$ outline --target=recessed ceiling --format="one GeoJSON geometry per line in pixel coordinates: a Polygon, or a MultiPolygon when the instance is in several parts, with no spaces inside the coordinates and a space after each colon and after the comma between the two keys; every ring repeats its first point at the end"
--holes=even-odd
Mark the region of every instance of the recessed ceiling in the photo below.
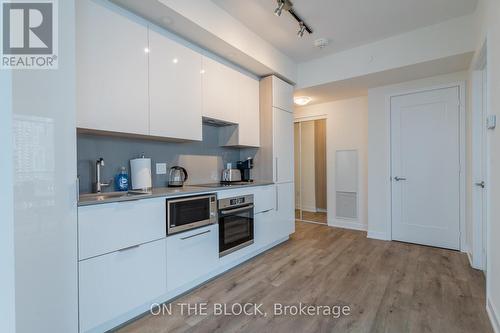
{"type": "Polygon", "coordinates": [[[367,95],[369,89],[394,84],[421,79],[428,77],[453,73],[467,70],[470,66],[471,61],[473,57],[473,52],[462,54],[426,62],[366,75],[345,80],[333,82],[321,85],[295,91],[293,96],[307,96],[311,98],[311,102],[308,105],[318,104],[367,95]]]}
{"type": "Polygon", "coordinates": [[[303,38],[297,37],[298,23],[285,11],[279,18],[272,13],[277,6],[275,0],[211,0],[261,37],[265,39],[297,62],[303,62],[329,54],[434,24],[474,12],[478,0],[292,0],[295,10],[311,27],[315,32],[311,35],[305,34],[303,38]],[[326,38],[330,40],[330,44],[323,49],[319,49],[313,46],[313,41],[319,38],[326,38]]]}

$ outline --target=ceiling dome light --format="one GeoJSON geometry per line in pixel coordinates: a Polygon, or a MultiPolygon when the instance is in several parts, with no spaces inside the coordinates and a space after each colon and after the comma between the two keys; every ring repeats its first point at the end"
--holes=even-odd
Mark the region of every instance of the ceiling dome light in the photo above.
{"type": "Polygon", "coordinates": [[[312,100],[311,97],[305,96],[301,96],[299,97],[295,97],[294,99],[294,103],[300,106],[304,106],[308,104],[312,100]]]}
{"type": "Polygon", "coordinates": [[[279,0],[279,3],[277,8],[275,9],[274,14],[277,16],[281,16],[283,8],[284,8],[285,2],[284,0],[279,0]]]}

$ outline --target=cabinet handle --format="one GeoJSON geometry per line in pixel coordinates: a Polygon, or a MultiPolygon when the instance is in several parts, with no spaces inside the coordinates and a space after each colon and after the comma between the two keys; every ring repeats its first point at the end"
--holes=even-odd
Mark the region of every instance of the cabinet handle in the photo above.
{"type": "Polygon", "coordinates": [[[272,208],[261,212],[262,214],[267,213],[273,210],[272,208]]]}
{"type": "Polygon", "coordinates": [[[234,213],[235,213],[252,209],[253,207],[254,209],[254,205],[249,205],[244,207],[227,210],[223,210],[219,212],[223,215],[234,213]]]}
{"type": "Polygon", "coordinates": [[[131,246],[118,250],[119,252],[123,252],[137,248],[141,247],[139,246],[141,245],[134,245],[132,246],[131,246]]]}
{"type": "Polygon", "coordinates": [[[278,157],[276,157],[275,160],[275,182],[278,182],[278,157]]]}
{"type": "Polygon", "coordinates": [[[276,197],[275,195],[276,199],[275,197],[276,203],[276,211],[280,210],[279,209],[279,197],[278,199],[279,194],[278,190],[278,186],[275,187],[276,191],[276,197]]]}
{"type": "Polygon", "coordinates": [[[210,231],[212,230],[209,230],[196,234],[180,238],[182,240],[190,239],[191,238],[205,234],[212,232],[210,231]]]}

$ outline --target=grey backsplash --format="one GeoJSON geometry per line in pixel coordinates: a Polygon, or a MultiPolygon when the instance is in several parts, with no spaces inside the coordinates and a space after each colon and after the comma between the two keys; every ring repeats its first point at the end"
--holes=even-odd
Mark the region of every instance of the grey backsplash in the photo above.
{"type": "MultiPolygon", "coordinates": [[[[77,141],[77,165],[80,182],[80,193],[91,193],[95,175],[95,161],[100,157],[104,158],[105,165],[102,169],[102,182],[110,182],[120,170],[121,166],[125,166],[130,176],[130,169],[129,160],[138,157],[143,153],[152,160],[152,180],[154,188],[166,186],[168,178],[168,171],[172,166],[179,165],[187,169],[189,177],[186,184],[199,184],[219,181],[221,171],[228,162],[234,162],[253,155],[257,149],[244,149],[220,147],[218,143],[218,128],[203,124],[203,142],[196,142],[176,143],[143,139],[96,135],[90,134],[78,134],[77,141]],[[161,175],[156,174],[156,163],[167,163],[167,175],[161,175]]],[[[103,191],[114,191],[114,183],[111,187],[104,188],[103,191]]]]}

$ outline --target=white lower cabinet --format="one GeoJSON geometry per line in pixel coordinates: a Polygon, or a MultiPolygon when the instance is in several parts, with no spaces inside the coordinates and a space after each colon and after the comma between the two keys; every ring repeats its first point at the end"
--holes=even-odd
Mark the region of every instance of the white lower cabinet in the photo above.
{"type": "Polygon", "coordinates": [[[177,289],[192,282],[196,281],[217,268],[218,262],[218,224],[214,224],[209,226],[181,233],[167,237],[167,250],[166,248],[168,266],[167,273],[167,288],[169,292],[177,289]]]}
{"type": "Polygon", "coordinates": [[[278,225],[275,218],[275,211],[276,210],[272,209],[267,211],[259,213],[254,216],[254,227],[255,235],[254,235],[256,247],[261,248],[267,246],[280,238],[281,237],[277,237],[276,232],[278,229],[278,225]]]}
{"type": "Polygon", "coordinates": [[[254,214],[256,214],[276,208],[275,207],[275,185],[269,185],[267,186],[260,186],[254,188],[254,214]]]}
{"type": "Polygon", "coordinates": [[[295,223],[294,200],[294,182],[285,183],[275,184],[276,188],[276,219],[279,224],[278,234],[284,237],[289,235],[295,232],[295,223]]]}
{"type": "Polygon", "coordinates": [[[128,247],[160,239],[166,236],[165,198],[153,198],[143,200],[131,201],[78,207],[78,232],[79,260],[101,255],[122,249],[128,247]]]}
{"type": "Polygon", "coordinates": [[[148,303],[166,293],[166,244],[165,239],[156,241],[125,249],[79,262],[79,299],[80,321],[80,332],[86,332],[119,317],[124,314],[148,303]]]}

